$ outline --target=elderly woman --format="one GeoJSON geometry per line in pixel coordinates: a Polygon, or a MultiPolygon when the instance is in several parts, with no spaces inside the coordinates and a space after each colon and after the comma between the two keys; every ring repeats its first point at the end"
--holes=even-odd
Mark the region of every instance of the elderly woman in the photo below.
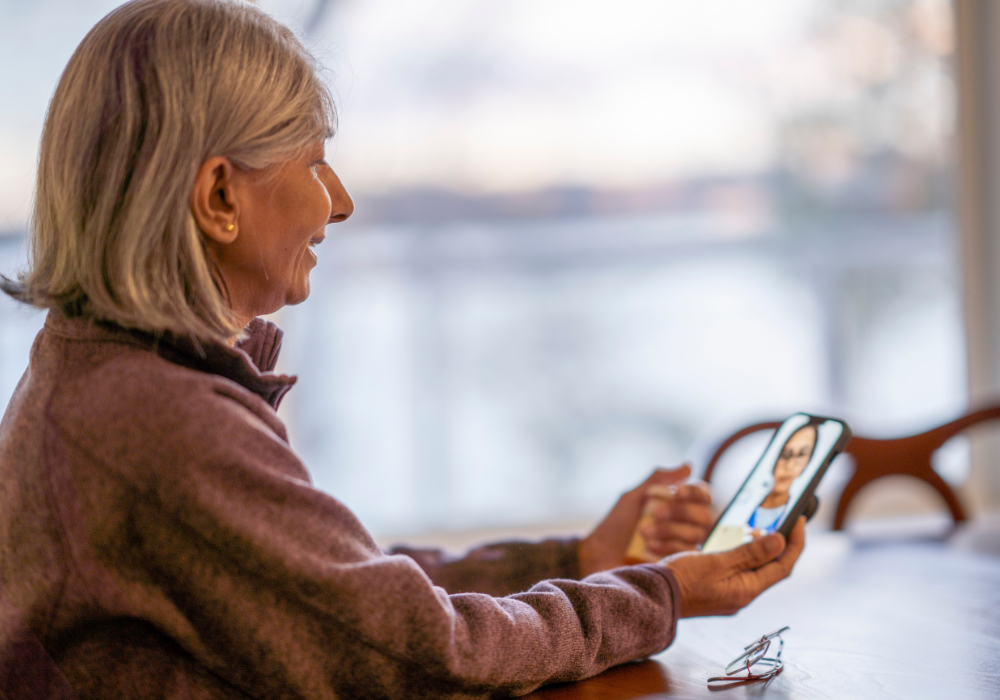
{"type": "MultiPolygon", "coordinates": [[[[789,572],[804,543],[800,526],[787,543],[777,534],[724,554],[677,556],[644,566],[620,566],[648,485],[683,482],[688,470],[659,471],[622,499],[591,535],[582,540],[492,545],[454,561],[429,551],[383,552],[344,504],[314,488],[274,411],[296,378],[273,374],[281,332],[258,316],[307,299],[310,273],[327,225],[350,217],[354,205],[324,157],[324,143],[332,134],[332,103],[311,58],[291,32],[251,5],[235,0],[134,0],[108,15],[88,34],[69,62],[51,102],[42,137],[28,270],[3,285],[8,294],[50,312],[0,427],[0,694],[8,698],[202,698],[469,697],[524,693],[546,682],[574,680],[661,650],[671,642],[680,616],[732,613],[789,572]]],[[[695,547],[712,519],[704,490],[684,486],[660,514],[647,546],[660,555],[695,547]]]]}

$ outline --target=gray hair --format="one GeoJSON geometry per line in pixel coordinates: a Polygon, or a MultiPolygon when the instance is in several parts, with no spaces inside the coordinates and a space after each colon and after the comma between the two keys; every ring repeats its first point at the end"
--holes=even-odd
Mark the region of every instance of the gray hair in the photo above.
{"type": "Polygon", "coordinates": [[[190,208],[191,192],[199,166],[210,157],[226,156],[239,168],[258,169],[286,160],[312,141],[332,136],[336,118],[330,92],[319,77],[317,63],[292,32],[258,8],[241,0],[132,0],[105,16],[86,36],[69,61],[50,104],[42,135],[33,215],[29,232],[29,265],[15,280],[0,277],[0,288],[25,303],[153,332],[168,331],[221,341],[240,332],[228,303],[226,287],[211,259],[190,208]]]}

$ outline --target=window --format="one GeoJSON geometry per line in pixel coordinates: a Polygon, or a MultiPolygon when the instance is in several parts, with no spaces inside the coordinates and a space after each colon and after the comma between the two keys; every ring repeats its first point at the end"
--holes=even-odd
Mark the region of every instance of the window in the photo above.
{"type": "MultiPolygon", "coordinates": [[[[280,312],[287,334],[282,368],[302,377],[283,408],[293,441],[319,486],[345,501],[377,535],[594,517],[656,465],[692,459],[700,468],[713,441],[746,423],[803,410],[840,415],[867,434],[903,434],[957,414],[967,401],[952,191],[953,94],[951,8],[945,0],[736,0],[595,2],[574,0],[300,2],[260,0],[262,7],[303,28],[339,93],[340,132],[327,154],[359,205],[354,219],[329,231],[308,303],[280,312]]],[[[958,482],[967,467],[960,449],[941,468],[958,482]]],[[[11,359],[0,354],[7,391],[11,359]]],[[[37,127],[44,104],[31,113],[37,127]]]]}

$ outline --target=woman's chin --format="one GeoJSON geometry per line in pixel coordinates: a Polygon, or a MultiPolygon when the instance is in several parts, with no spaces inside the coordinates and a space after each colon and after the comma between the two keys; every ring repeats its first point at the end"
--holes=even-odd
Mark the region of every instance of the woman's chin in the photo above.
{"type": "Polygon", "coordinates": [[[301,282],[292,289],[290,289],[286,295],[284,305],[288,306],[292,306],[303,303],[309,297],[311,289],[308,273],[301,282]]]}

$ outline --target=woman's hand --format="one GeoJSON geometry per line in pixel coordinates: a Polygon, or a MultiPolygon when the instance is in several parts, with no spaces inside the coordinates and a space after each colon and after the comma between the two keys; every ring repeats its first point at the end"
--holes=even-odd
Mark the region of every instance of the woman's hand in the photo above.
{"type": "Polygon", "coordinates": [[[801,516],[786,542],[781,534],[771,534],[729,551],[718,553],[680,553],[660,562],[672,571],[681,589],[681,617],[730,615],[740,610],[770,586],[788,576],[803,549],[805,540],[805,518],[801,516]]]}
{"type": "Polygon", "coordinates": [[[647,488],[654,485],[676,488],[676,498],[654,512],[654,521],[646,538],[648,549],[661,556],[695,548],[703,541],[713,520],[707,487],[699,484],[687,485],[682,484],[690,475],[690,467],[685,465],[675,469],[657,469],[639,486],[623,495],[605,518],[589,536],[580,542],[578,552],[581,577],[623,565],[625,553],[645,505],[647,488]]]}
{"type": "Polygon", "coordinates": [[[652,520],[641,525],[639,531],[645,541],[646,550],[660,558],[681,552],[696,550],[707,538],[715,519],[711,504],[711,495],[707,484],[702,481],[689,484],[680,484],[671,488],[671,497],[665,500],[657,499],[659,503],[651,512],[652,520]]]}

